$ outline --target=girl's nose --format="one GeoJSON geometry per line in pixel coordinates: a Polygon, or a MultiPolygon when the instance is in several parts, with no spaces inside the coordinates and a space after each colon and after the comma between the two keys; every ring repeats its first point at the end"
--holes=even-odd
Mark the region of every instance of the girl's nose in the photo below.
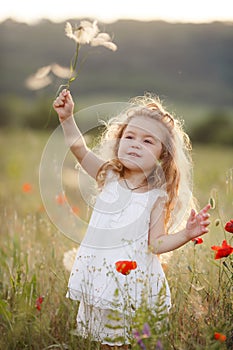
{"type": "Polygon", "coordinates": [[[140,149],[139,148],[141,147],[140,142],[135,140],[131,146],[134,148],[140,149]]]}

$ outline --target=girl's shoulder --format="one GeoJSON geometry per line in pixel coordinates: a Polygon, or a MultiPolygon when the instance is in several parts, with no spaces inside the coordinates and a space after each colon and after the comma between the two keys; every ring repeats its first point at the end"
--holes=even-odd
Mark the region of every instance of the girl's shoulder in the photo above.
{"type": "Polygon", "coordinates": [[[152,208],[158,204],[159,201],[159,205],[163,205],[164,206],[168,199],[168,195],[166,191],[164,189],[156,188],[151,190],[151,194],[150,199],[151,197],[152,208]]]}

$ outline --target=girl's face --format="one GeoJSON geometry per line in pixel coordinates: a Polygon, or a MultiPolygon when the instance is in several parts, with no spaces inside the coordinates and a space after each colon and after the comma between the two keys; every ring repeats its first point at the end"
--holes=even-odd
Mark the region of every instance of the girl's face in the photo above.
{"type": "Polygon", "coordinates": [[[162,144],[164,143],[165,135],[165,130],[163,130],[163,126],[157,121],[149,117],[137,116],[132,118],[127,126],[124,131],[119,143],[118,154],[119,159],[126,168],[133,171],[142,172],[147,176],[153,171],[160,157],[162,150],[162,144]]]}

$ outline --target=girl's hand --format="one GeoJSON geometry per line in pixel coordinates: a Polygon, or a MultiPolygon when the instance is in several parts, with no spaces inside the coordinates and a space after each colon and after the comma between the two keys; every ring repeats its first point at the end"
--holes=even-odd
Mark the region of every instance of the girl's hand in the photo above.
{"type": "Polygon", "coordinates": [[[210,223],[209,219],[210,215],[208,214],[208,210],[211,208],[210,204],[207,204],[197,215],[194,209],[193,211],[193,208],[187,221],[185,232],[186,231],[187,238],[190,240],[197,237],[202,235],[208,232],[208,226],[210,223]]]}
{"type": "Polygon", "coordinates": [[[53,104],[53,107],[54,109],[58,114],[60,122],[62,122],[67,119],[73,115],[74,107],[74,103],[69,90],[64,89],[55,100],[53,104]]]}

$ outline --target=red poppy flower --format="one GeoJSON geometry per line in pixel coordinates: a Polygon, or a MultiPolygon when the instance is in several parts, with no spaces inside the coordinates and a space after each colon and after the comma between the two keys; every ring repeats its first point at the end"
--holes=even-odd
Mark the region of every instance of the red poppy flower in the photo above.
{"type": "Polygon", "coordinates": [[[36,302],[35,306],[38,311],[41,311],[41,306],[43,302],[44,298],[43,296],[39,296],[36,300],[36,302]]]}
{"type": "Polygon", "coordinates": [[[194,243],[194,245],[198,244],[202,244],[203,243],[203,239],[200,237],[196,237],[198,238],[193,238],[192,240],[194,243]]]}
{"type": "Polygon", "coordinates": [[[215,339],[220,341],[223,342],[226,340],[226,336],[223,334],[216,332],[215,331],[214,336],[215,339]]]}
{"type": "Polygon", "coordinates": [[[79,208],[80,207],[74,206],[71,207],[71,212],[77,215],[78,215],[80,211],[79,208]]]}
{"type": "Polygon", "coordinates": [[[212,250],[216,250],[215,260],[216,259],[221,259],[221,258],[229,256],[232,252],[233,254],[233,247],[229,245],[228,245],[226,240],[223,240],[222,245],[223,246],[212,246],[211,248],[212,250]]]}
{"type": "Polygon", "coordinates": [[[60,194],[56,196],[56,200],[57,204],[62,205],[64,205],[67,201],[67,199],[65,195],[64,194],[60,194]]]}
{"type": "Polygon", "coordinates": [[[137,268],[137,264],[136,261],[119,261],[115,263],[116,269],[116,270],[124,275],[128,275],[131,271],[132,270],[136,269],[137,268]]]}
{"type": "Polygon", "coordinates": [[[38,212],[44,212],[45,210],[45,208],[43,204],[42,203],[38,209],[38,212]]]}
{"type": "Polygon", "coordinates": [[[232,233],[233,233],[233,220],[230,220],[230,221],[226,223],[225,228],[226,231],[232,233]]]}
{"type": "Polygon", "coordinates": [[[24,193],[28,193],[32,192],[32,185],[29,183],[24,183],[22,186],[22,190],[24,193]]]}

